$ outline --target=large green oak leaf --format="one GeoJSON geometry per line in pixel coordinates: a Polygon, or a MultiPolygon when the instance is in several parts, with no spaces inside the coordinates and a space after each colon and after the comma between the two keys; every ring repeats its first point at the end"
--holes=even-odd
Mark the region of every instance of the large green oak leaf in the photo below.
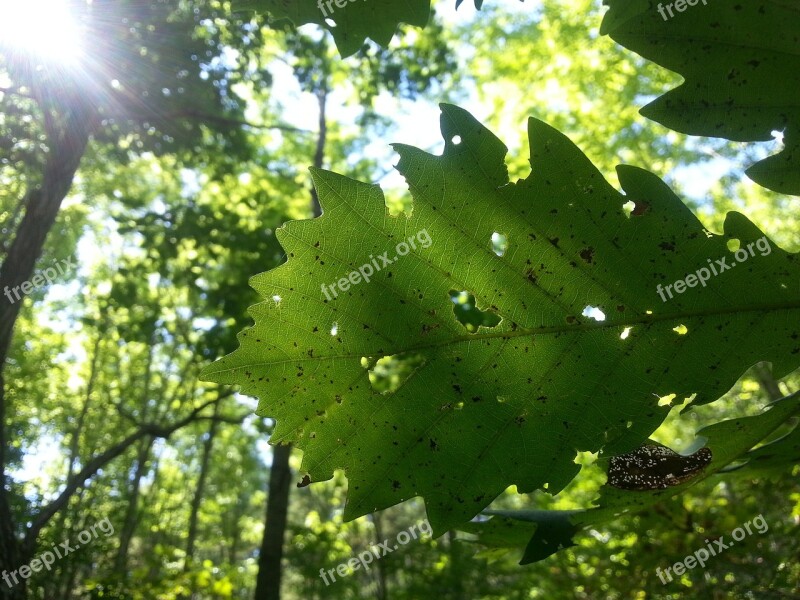
{"type": "Polygon", "coordinates": [[[431,525],[438,534],[470,519],[511,484],[524,494],[543,487],[556,494],[578,473],[577,451],[627,452],[641,445],[663,420],[669,408],[658,404],[661,396],[695,397],[694,403],[710,402],[724,395],[746,369],[758,361],[771,361],[776,378],[788,373],[800,364],[800,307],[798,255],[782,251],[740,213],[729,213],[723,234],[710,233],[658,177],[629,165],[617,169],[625,195],[615,191],[573,143],[540,120],[529,120],[532,173],[525,180],[509,183],[505,161],[507,147],[463,109],[442,105],[441,127],[445,143],[441,157],[404,145],[394,145],[401,158],[397,167],[408,183],[414,201],[411,214],[390,215],[379,187],[320,170],[312,171],[324,213],[317,219],[287,223],[276,232],[289,257],[283,266],[253,278],[251,284],[265,300],[250,310],[256,324],[240,334],[240,349],[205,369],[207,380],[231,384],[260,399],[258,414],[277,419],[272,443],[293,443],[304,452],[301,470],[313,482],[330,479],[336,469],[343,469],[350,483],[344,517],[351,519],[419,495],[424,497],[431,525]],[[478,309],[493,312],[501,322],[470,333],[454,315],[451,291],[472,293],[478,309]],[[395,389],[380,394],[370,382],[370,367],[387,356],[415,366],[395,389]],[[716,273],[699,284],[697,274],[721,262],[716,273]],[[495,233],[505,236],[507,246],[499,252],[492,240],[495,233]],[[358,272],[368,264],[373,272],[365,282],[358,272]],[[740,246],[738,256],[727,246],[734,239],[740,246]]]}

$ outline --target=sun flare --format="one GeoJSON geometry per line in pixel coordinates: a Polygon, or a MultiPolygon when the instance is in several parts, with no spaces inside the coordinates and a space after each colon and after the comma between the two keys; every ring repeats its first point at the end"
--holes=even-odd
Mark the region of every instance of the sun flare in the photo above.
{"type": "Polygon", "coordinates": [[[0,0],[0,52],[24,54],[44,61],[66,65],[76,64],[82,55],[81,30],[79,21],[69,8],[70,0],[0,0]]]}

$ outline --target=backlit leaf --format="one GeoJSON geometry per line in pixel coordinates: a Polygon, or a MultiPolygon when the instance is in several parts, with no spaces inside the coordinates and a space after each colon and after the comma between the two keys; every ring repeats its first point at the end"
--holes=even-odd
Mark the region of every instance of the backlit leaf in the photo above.
{"type": "Polygon", "coordinates": [[[659,397],[696,395],[696,405],[720,398],[754,362],[770,361],[778,378],[800,365],[800,309],[798,256],[779,249],[741,214],[729,213],[723,235],[709,233],[685,205],[656,176],[635,167],[618,167],[625,196],[612,188],[582,153],[564,136],[535,118],[529,121],[532,173],[526,180],[508,182],[503,144],[469,114],[454,106],[442,105],[441,126],[446,148],[440,157],[402,144],[395,146],[414,201],[412,214],[389,215],[380,188],[321,170],[312,171],[324,211],[320,218],[286,224],[276,232],[289,257],[286,264],[251,281],[265,301],[250,310],[256,325],[240,334],[240,349],[205,370],[211,381],[236,384],[261,400],[258,413],[278,420],[272,442],[291,442],[304,451],[302,469],[312,482],[329,479],[342,468],[350,481],[345,517],[349,519],[422,495],[436,533],[469,520],[510,484],[525,493],[544,487],[556,494],[579,472],[573,460],[579,450],[621,455],[642,445],[668,414],[659,397]],[[452,291],[474,295],[476,308],[501,318],[495,326],[468,330],[454,315],[452,291]],[[401,372],[389,390],[375,381],[381,370],[401,372]],[[728,264],[699,284],[695,274],[711,267],[712,260],[728,264]],[[372,264],[368,283],[352,275],[372,264]],[[675,286],[692,273],[694,286],[675,286]],[[495,233],[504,236],[504,247],[498,252],[495,233]],[[740,245],[738,256],[727,245],[732,239],[740,245]],[[634,202],[630,216],[622,206],[634,202]]]}

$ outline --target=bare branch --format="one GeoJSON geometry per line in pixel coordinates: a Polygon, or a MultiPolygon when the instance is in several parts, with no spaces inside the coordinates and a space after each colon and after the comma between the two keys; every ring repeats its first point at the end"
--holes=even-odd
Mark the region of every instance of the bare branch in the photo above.
{"type": "Polygon", "coordinates": [[[291,126],[282,124],[256,124],[245,120],[205,113],[190,109],[186,110],[155,114],[144,115],[126,114],[109,115],[110,118],[122,119],[139,121],[152,120],[150,121],[163,120],[188,119],[202,121],[223,125],[265,130],[278,130],[296,133],[311,134],[314,132],[291,126]]]}
{"type": "Polygon", "coordinates": [[[206,408],[222,400],[223,395],[199,406],[184,418],[170,425],[164,426],[153,424],[142,425],[140,429],[92,459],[76,474],[67,483],[64,489],[56,499],[41,509],[32,520],[32,524],[26,533],[24,545],[30,545],[36,540],[41,530],[57,512],[64,507],[75,492],[83,486],[85,482],[111,461],[125,452],[128,448],[139,440],[147,436],[166,439],[176,431],[196,421],[208,419],[214,417],[200,417],[199,414],[206,408]]]}

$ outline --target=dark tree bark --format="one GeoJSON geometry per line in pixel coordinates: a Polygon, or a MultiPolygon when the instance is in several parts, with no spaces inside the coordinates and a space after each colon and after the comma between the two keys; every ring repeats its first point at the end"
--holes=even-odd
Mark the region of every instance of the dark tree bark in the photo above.
{"type": "Polygon", "coordinates": [[[467,597],[464,590],[463,581],[464,569],[462,548],[456,538],[456,534],[452,531],[447,533],[449,556],[450,554],[450,567],[448,571],[448,577],[450,580],[450,597],[454,600],[465,600],[467,597]]]}
{"type": "MultiPolygon", "coordinates": [[[[0,574],[15,571],[32,558],[33,544],[15,525],[16,519],[11,510],[7,449],[11,441],[9,437],[3,372],[11,345],[13,330],[22,306],[22,301],[11,302],[4,292],[6,288],[12,290],[32,278],[36,262],[41,255],[46,237],[55,222],[60,207],[72,186],[74,178],[96,123],[96,115],[92,108],[77,98],[71,98],[68,108],[51,97],[39,97],[39,104],[45,115],[45,131],[49,146],[48,157],[43,169],[40,187],[30,190],[24,198],[25,213],[6,252],[0,271],[0,574]]],[[[26,597],[26,580],[9,587],[4,581],[0,587],[0,600],[18,600],[26,597]]]]}
{"type": "Polygon", "coordinates": [[[265,529],[259,557],[259,569],[256,583],[255,600],[279,600],[282,569],[282,563],[285,533],[287,521],[291,475],[289,460],[291,453],[291,445],[273,447],[273,459],[270,474],[265,529]]]}
{"type": "MultiPolygon", "coordinates": [[[[387,561],[379,560],[375,566],[377,573],[377,589],[376,596],[377,600],[388,600],[388,584],[387,561]]],[[[371,518],[375,528],[375,542],[377,546],[385,540],[380,513],[372,513],[371,518]]]]}
{"type": "MultiPolygon", "coordinates": [[[[322,168],[324,164],[326,143],[327,143],[327,105],[328,93],[327,86],[323,84],[323,87],[317,92],[317,96],[319,109],[319,128],[315,154],[314,159],[314,167],[318,168],[322,168]]],[[[322,211],[318,196],[316,189],[312,186],[310,191],[312,200],[312,212],[315,217],[320,216],[322,211]]]]}
{"type": "Polygon", "coordinates": [[[773,377],[771,369],[768,363],[762,363],[757,364],[754,369],[756,377],[758,380],[762,388],[773,401],[781,398],[785,395],[780,388],[779,382],[773,377]]]}

